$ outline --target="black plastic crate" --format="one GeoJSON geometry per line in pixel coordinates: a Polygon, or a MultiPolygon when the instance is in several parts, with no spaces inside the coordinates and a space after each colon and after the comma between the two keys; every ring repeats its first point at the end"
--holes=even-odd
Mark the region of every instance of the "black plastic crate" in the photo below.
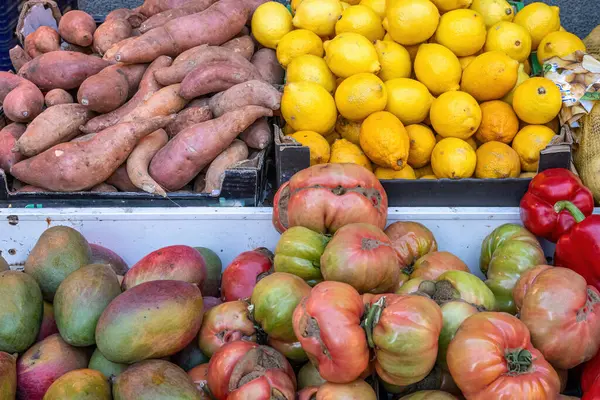
{"type": "MultiPolygon", "coordinates": [[[[430,180],[382,180],[381,182],[387,193],[389,207],[517,207],[528,188],[531,178],[491,179],[478,179],[470,178],[457,180],[446,179],[430,180]]],[[[297,172],[310,166],[310,152],[308,148],[284,137],[281,131],[277,126],[275,134],[275,160],[277,177],[276,182],[278,188],[297,172]]],[[[541,152],[539,171],[551,168],[570,168],[572,157],[570,144],[551,145],[541,152]]]]}

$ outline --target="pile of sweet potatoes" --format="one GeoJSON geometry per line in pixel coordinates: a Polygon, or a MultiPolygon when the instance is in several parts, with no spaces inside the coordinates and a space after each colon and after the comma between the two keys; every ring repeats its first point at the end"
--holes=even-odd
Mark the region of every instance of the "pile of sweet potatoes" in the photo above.
{"type": "Polygon", "coordinates": [[[81,11],[69,11],[57,22],[58,30],[42,25],[24,38],[23,47],[17,46],[10,53],[17,74],[0,71],[0,102],[10,123],[0,130],[0,168],[12,175],[20,191],[144,191],[162,196],[181,190],[218,194],[226,170],[256,156],[272,143],[272,132],[266,119],[280,108],[283,73],[272,49],[259,49],[247,27],[253,11],[267,0],[147,0],[137,9],[118,9],[110,13],[103,24],[97,26],[92,17],[81,11]]]}

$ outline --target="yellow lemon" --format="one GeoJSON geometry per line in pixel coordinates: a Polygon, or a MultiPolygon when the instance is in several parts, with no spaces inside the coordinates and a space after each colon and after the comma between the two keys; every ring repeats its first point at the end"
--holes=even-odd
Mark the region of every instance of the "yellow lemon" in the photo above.
{"type": "Polygon", "coordinates": [[[295,13],[299,5],[303,0],[291,0],[291,1],[290,5],[293,13],[295,13]]]}
{"type": "Polygon", "coordinates": [[[339,34],[333,39],[324,43],[324,46],[326,54],[325,59],[330,69],[336,76],[344,78],[360,73],[370,73],[377,74],[380,70],[381,66],[379,62],[377,53],[373,44],[366,38],[359,34],[351,32],[339,34]]]}
{"type": "Polygon", "coordinates": [[[498,22],[489,29],[484,49],[485,52],[496,51],[501,51],[505,53],[510,57],[522,63],[528,58],[531,52],[531,37],[528,31],[521,26],[511,22],[498,22]]]}
{"type": "Polygon", "coordinates": [[[292,17],[290,13],[286,7],[279,2],[270,1],[259,6],[254,13],[252,19],[251,24],[252,34],[261,45],[268,48],[275,49],[283,36],[293,30],[292,17]]]}
{"type": "MultiPolygon", "coordinates": [[[[477,150],[478,146],[476,141],[474,138],[474,136],[471,136],[471,137],[467,139],[462,139],[474,149],[472,150],[477,150]]],[[[436,143],[437,143],[446,138],[438,134],[435,135],[436,143]]]]}
{"type": "Polygon", "coordinates": [[[290,125],[286,123],[283,127],[284,128],[281,128],[283,135],[287,135],[286,136],[293,134],[295,131],[290,125]]]}
{"type": "Polygon", "coordinates": [[[384,36],[383,40],[386,41],[392,41],[392,42],[394,41],[390,34],[388,33],[387,32],[384,36]]]}
{"type": "Polygon", "coordinates": [[[484,143],[492,141],[496,141],[509,144],[517,133],[519,129],[519,122],[517,117],[511,106],[505,102],[498,100],[481,103],[480,106],[482,113],[482,121],[476,133],[475,137],[479,142],[484,143]]]}
{"type": "Polygon", "coordinates": [[[403,124],[408,125],[420,123],[424,121],[428,115],[434,98],[429,92],[426,86],[420,82],[412,79],[404,78],[397,78],[385,82],[387,90],[388,98],[387,104],[385,109],[395,115],[403,124]]]}
{"type": "Polygon", "coordinates": [[[359,4],[362,5],[369,7],[379,16],[382,21],[385,16],[386,6],[386,0],[361,0],[359,4]]]}
{"type": "Polygon", "coordinates": [[[382,22],[378,15],[369,7],[362,5],[356,5],[348,8],[344,11],[335,26],[335,31],[336,35],[346,32],[352,32],[360,34],[364,36],[371,41],[381,40],[385,34],[382,24],[382,22]]]}
{"type": "Polygon", "coordinates": [[[515,89],[513,100],[513,107],[518,117],[523,121],[530,124],[546,124],[555,118],[561,110],[562,104],[562,100],[560,91],[554,83],[548,79],[539,77],[535,77],[526,80],[515,89]]]}
{"type": "Polygon", "coordinates": [[[350,4],[346,2],[341,1],[340,3],[342,7],[342,11],[346,10],[347,8],[351,7],[351,4],[350,4]]]}
{"type": "Polygon", "coordinates": [[[277,59],[285,69],[293,59],[304,54],[311,54],[321,58],[324,52],[322,40],[313,32],[301,29],[292,31],[281,38],[276,50],[277,59]]]}
{"type": "Polygon", "coordinates": [[[470,8],[482,15],[486,27],[489,28],[499,22],[504,21],[511,22],[514,18],[514,11],[511,5],[505,0],[473,0],[470,8]]]}
{"type": "Polygon", "coordinates": [[[440,135],[444,137],[453,137],[462,139],[466,139],[472,136],[478,130],[482,117],[482,113],[479,105],[475,99],[467,93],[460,91],[446,92],[433,101],[430,112],[430,117],[434,130],[440,135]]]}
{"type": "Polygon", "coordinates": [[[288,83],[302,81],[309,81],[314,82],[324,87],[329,92],[333,94],[336,87],[336,79],[332,72],[329,69],[325,61],[321,58],[311,54],[307,54],[295,57],[289,65],[288,65],[286,78],[288,83]]]}
{"type": "Polygon", "coordinates": [[[439,178],[448,178],[453,179],[468,178],[472,176],[475,170],[476,164],[476,154],[470,145],[463,140],[451,137],[442,140],[436,144],[432,153],[431,163],[435,176],[439,178]]]}
{"type": "Polygon", "coordinates": [[[427,164],[426,166],[419,168],[415,168],[414,171],[417,178],[420,178],[424,176],[430,175],[434,175],[433,169],[432,168],[430,164],[427,164]]]}
{"type": "Polygon", "coordinates": [[[481,54],[467,66],[463,73],[461,84],[461,90],[470,94],[479,101],[485,101],[499,99],[506,95],[515,85],[517,81],[518,69],[519,63],[504,53],[499,51],[494,51],[481,54]]]}
{"type": "Polygon", "coordinates": [[[328,163],[330,156],[330,146],[327,140],[321,135],[312,131],[299,131],[291,135],[291,137],[304,146],[309,147],[310,151],[310,166],[314,165],[328,163]]]}
{"type": "Polygon", "coordinates": [[[469,8],[473,0],[431,0],[442,14],[456,9],[462,9],[469,8]]]}
{"type": "Polygon", "coordinates": [[[473,56],[459,57],[459,61],[462,69],[464,72],[464,70],[476,57],[475,55],[471,55],[473,56]]]}
{"type": "Polygon", "coordinates": [[[335,128],[336,132],[343,138],[359,146],[359,138],[362,121],[352,121],[347,119],[340,115],[337,120],[335,128]]]}
{"type": "Polygon", "coordinates": [[[521,84],[526,80],[529,79],[529,75],[525,72],[525,64],[520,64],[518,70],[518,74],[517,81],[515,85],[511,91],[504,96],[501,100],[507,103],[512,106],[513,102],[514,93],[517,87],[521,84]]]}
{"type": "Polygon", "coordinates": [[[295,28],[310,30],[319,36],[332,36],[335,32],[335,26],[342,13],[342,7],[339,0],[303,0],[297,8],[294,16],[292,22],[295,28]]]}
{"type": "Polygon", "coordinates": [[[404,45],[413,45],[424,42],[430,38],[436,31],[440,19],[439,12],[435,5],[430,0],[389,0],[386,10],[386,16],[383,21],[383,25],[385,29],[397,43],[404,45]]]}
{"type": "Polygon", "coordinates": [[[378,40],[375,44],[375,48],[377,52],[381,66],[379,77],[384,81],[386,81],[397,78],[409,78],[412,71],[412,63],[409,52],[401,45],[392,41],[382,41],[378,40]]]}
{"type": "Polygon", "coordinates": [[[331,146],[331,154],[329,163],[351,163],[360,165],[372,172],[371,162],[359,146],[345,139],[338,139],[331,146]]]}
{"type": "Polygon", "coordinates": [[[535,2],[526,6],[515,15],[514,22],[528,30],[532,39],[532,49],[537,49],[542,39],[547,35],[560,29],[560,11],[558,7],[554,6],[549,6],[541,2],[535,2]]]}
{"type": "Polygon", "coordinates": [[[360,73],[347,78],[340,84],[335,93],[335,100],[339,113],[345,118],[356,121],[363,119],[375,112],[384,110],[387,103],[387,91],[384,82],[373,74],[367,73],[360,73]]]}
{"type": "Polygon", "coordinates": [[[524,172],[519,175],[519,178],[532,178],[536,176],[538,174],[535,172],[524,172]]]}
{"type": "Polygon", "coordinates": [[[405,128],[398,118],[389,112],[381,111],[372,114],[363,121],[359,138],[361,147],[370,160],[379,166],[389,168],[396,170],[400,170],[406,166],[407,162],[410,144],[408,135],[405,128]]]}
{"type": "Polygon", "coordinates": [[[555,135],[551,129],[543,125],[527,125],[518,132],[513,141],[512,146],[519,156],[521,164],[521,169],[526,172],[536,172],[538,169],[538,165],[541,151],[551,142],[555,135]]]}
{"type": "Polygon", "coordinates": [[[430,128],[419,124],[405,126],[405,128],[408,134],[410,141],[410,149],[409,153],[408,164],[414,168],[420,168],[426,165],[430,162],[432,151],[436,144],[435,136],[430,128]]]}
{"type": "Polygon", "coordinates": [[[313,82],[294,82],[286,85],[283,94],[281,104],[281,113],[286,122],[296,131],[314,131],[320,134],[324,135],[328,133],[334,128],[337,117],[337,113],[334,99],[328,91],[318,84],[313,82]]]}
{"type": "Polygon", "coordinates": [[[478,12],[467,9],[457,9],[442,15],[435,37],[436,42],[446,47],[459,57],[469,56],[474,54],[483,48],[486,38],[486,27],[483,18],[478,12]]]}
{"type": "Polygon", "coordinates": [[[520,176],[521,168],[519,156],[514,149],[504,143],[493,141],[482,144],[477,150],[476,155],[477,159],[475,173],[476,178],[487,179],[516,178],[520,176]]]}
{"type": "Polygon", "coordinates": [[[439,179],[434,175],[433,174],[429,175],[425,175],[417,179],[430,180],[435,180],[439,179]]]}
{"type": "Polygon", "coordinates": [[[390,168],[377,167],[375,170],[375,175],[378,179],[383,180],[407,179],[414,180],[416,179],[415,173],[413,169],[410,165],[406,165],[404,168],[398,171],[390,168]]]}
{"type": "Polygon", "coordinates": [[[458,90],[462,73],[462,69],[459,61],[456,55],[447,48],[439,44],[423,44],[419,47],[414,64],[414,69],[417,79],[425,85],[433,95],[437,96],[445,92],[458,90]]]}
{"type": "Polygon", "coordinates": [[[572,33],[557,31],[549,34],[542,39],[537,50],[538,60],[542,65],[544,61],[556,56],[559,57],[565,57],[577,51],[586,51],[586,47],[582,40],[572,33]]]}

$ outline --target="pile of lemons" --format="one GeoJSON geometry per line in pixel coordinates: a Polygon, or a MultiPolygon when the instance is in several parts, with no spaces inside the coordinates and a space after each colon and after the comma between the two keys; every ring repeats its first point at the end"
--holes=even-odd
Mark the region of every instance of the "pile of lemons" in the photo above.
{"type": "Polygon", "coordinates": [[[540,62],[555,56],[566,56],[585,47],[581,39],[561,28],[558,8],[539,2],[528,5],[517,13],[506,0],[324,0],[292,0],[291,11],[280,3],[268,1],[257,9],[252,20],[252,33],[261,45],[275,49],[280,63],[286,70],[287,78],[281,105],[281,113],[286,122],[284,132],[311,149],[311,163],[357,163],[373,171],[380,179],[499,178],[526,176],[537,171],[540,151],[554,138],[558,128],[557,116],[562,104],[560,91],[549,79],[530,76],[529,56],[536,50],[540,62]]]}

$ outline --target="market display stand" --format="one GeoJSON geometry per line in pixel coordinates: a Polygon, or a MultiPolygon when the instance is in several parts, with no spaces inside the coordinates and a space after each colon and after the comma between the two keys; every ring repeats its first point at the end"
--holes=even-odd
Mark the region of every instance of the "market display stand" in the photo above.
{"type": "MultiPolygon", "coordinates": [[[[224,268],[236,256],[242,252],[259,247],[265,247],[274,250],[279,238],[271,222],[272,208],[194,208],[112,208],[14,209],[0,209],[0,254],[15,268],[23,264],[29,252],[43,231],[52,226],[65,225],[77,229],[92,243],[100,244],[113,250],[123,257],[131,266],[149,252],[168,245],[181,244],[211,248],[222,258],[224,268]]],[[[479,268],[479,256],[481,241],[497,226],[507,223],[520,223],[519,208],[389,208],[388,223],[403,220],[417,221],[427,226],[434,233],[440,249],[449,251],[465,261],[472,271],[482,278],[479,268]]],[[[551,256],[554,250],[549,243],[543,242],[546,254],[551,256]]]]}

